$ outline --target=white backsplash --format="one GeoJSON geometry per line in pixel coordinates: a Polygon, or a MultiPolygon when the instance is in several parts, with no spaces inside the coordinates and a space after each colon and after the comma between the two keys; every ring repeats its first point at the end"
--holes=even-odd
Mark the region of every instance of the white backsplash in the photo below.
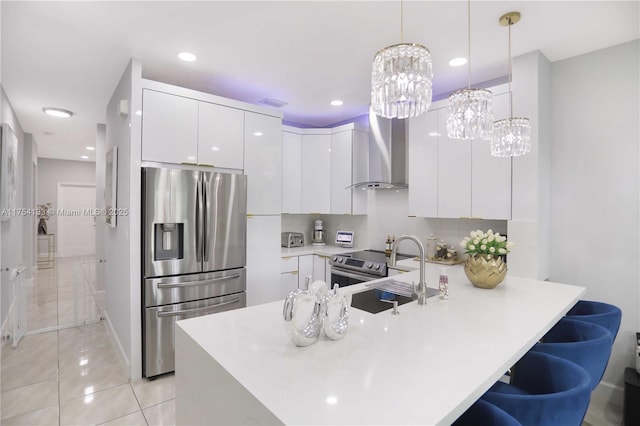
{"type": "MultiPolygon", "coordinates": [[[[320,218],[324,222],[326,233],[326,244],[334,244],[336,230],[350,230],[355,232],[355,247],[359,249],[368,249],[384,250],[388,234],[398,236],[405,234],[416,235],[426,245],[426,238],[432,234],[439,240],[443,240],[450,246],[461,252],[458,243],[473,230],[480,229],[485,231],[489,229],[506,235],[507,229],[507,221],[501,220],[457,219],[447,219],[408,217],[408,190],[376,190],[368,192],[369,196],[368,203],[369,214],[365,216],[337,215],[282,214],[282,231],[303,232],[305,237],[305,245],[310,245],[312,232],[315,220],[320,218]]],[[[417,246],[403,242],[399,248],[402,253],[418,254],[417,246]]]]}

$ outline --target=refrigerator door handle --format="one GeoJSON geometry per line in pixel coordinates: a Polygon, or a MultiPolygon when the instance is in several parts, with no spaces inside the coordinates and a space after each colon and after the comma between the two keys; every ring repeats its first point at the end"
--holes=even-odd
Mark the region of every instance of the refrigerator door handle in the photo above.
{"type": "Polygon", "coordinates": [[[241,278],[239,274],[232,275],[216,278],[198,281],[191,281],[176,283],[163,283],[157,284],[157,288],[161,289],[168,288],[176,288],[206,285],[222,281],[232,280],[234,279],[241,278]]]}
{"type": "Polygon", "coordinates": [[[159,312],[155,315],[159,318],[164,317],[170,317],[177,316],[210,310],[224,306],[240,302],[240,298],[235,298],[235,299],[228,301],[216,304],[198,308],[181,310],[176,311],[164,312],[159,312]]]}
{"type": "Polygon", "coordinates": [[[205,262],[209,260],[208,253],[208,247],[209,237],[208,232],[209,212],[207,208],[207,202],[208,200],[207,193],[209,189],[209,185],[207,185],[207,180],[203,177],[202,189],[202,193],[203,225],[203,231],[202,235],[203,241],[202,245],[203,247],[203,261],[205,262]]]}
{"type": "Polygon", "coordinates": [[[201,229],[203,217],[202,202],[202,188],[201,177],[200,175],[196,183],[195,216],[195,230],[196,252],[196,259],[199,263],[203,261],[202,254],[203,250],[202,245],[203,241],[202,240],[201,229]]]}

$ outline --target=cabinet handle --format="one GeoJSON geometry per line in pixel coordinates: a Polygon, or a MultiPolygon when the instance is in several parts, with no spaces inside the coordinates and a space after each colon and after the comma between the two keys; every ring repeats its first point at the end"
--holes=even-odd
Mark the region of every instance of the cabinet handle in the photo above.
{"type": "Polygon", "coordinates": [[[293,271],[289,273],[292,275],[297,275],[298,273],[298,271],[293,271]]]}
{"type": "Polygon", "coordinates": [[[195,163],[186,162],[182,162],[179,164],[192,166],[196,166],[199,164],[195,163]]]}
{"type": "Polygon", "coordinates": [[[458,217],[461,219],[478,220],[482,220],[484,218],[480,217],[468,216],[469,217],[464,216],[458,217]]]}
{"type": "Polygon", "coordinates": [[[210,167],[214,168],[215,166],[212,164],[202,163],[197,164],[200,166],[206,167],[210,167]]]}
{"type": "Polygon", "coordinates": [[[247,213],[246,216],[248,218],[250,218],[254,216],[254,214],[252,213],[247,213]]]}
{"type": "Polygon", "coordinates": [[[415,215],[408,215],[408,217],[418,217],[415,215]]]}

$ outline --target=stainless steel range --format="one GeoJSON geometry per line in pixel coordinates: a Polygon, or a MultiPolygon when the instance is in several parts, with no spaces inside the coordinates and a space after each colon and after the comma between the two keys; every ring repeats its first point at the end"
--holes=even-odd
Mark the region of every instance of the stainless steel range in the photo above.
{"type": "MultiPolygon", "coordinates": [[[[363,250],[354,252],[341,254],[332,256],[329,262],[331,266],[331,286],[337,283],[342,287],[352,285],[388,276],[388,272],[387,263],[388,259],[383,251],[371,250],[363,250]]],[[[409,255],[404,255],[398,254],[397,259],[400,260],[414,257],[409,255]]]]}

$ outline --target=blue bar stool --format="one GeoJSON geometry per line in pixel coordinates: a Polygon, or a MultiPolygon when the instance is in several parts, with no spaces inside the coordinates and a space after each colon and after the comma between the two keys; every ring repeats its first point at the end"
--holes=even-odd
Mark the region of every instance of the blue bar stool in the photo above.
{"type": "MultiPolygon", "coordinates": [[[[567,318],[563,318],[544,336],[541,343],[537,343],[531,350],[551,354],[571,361],[585,369],[590,375],[590,385],[592,391],[598,385],[604,373],[610,356],[613,340],[611,333],[605,328],[595,324],[567,318]]],[[[515,375],[520,373],[516,370],[515,375]]]]}
{"type": "Polygon", "coordinates": [[[544,353],[530,351],[519,360],[515,367],[515,373],[512,378],[512,384],[498,382],[480,398],[491,403],[508,413],[523,425],[549,426],[568,425],[580,426],[588,407],[591,392],[589,375],[584,369],[570,361],[544,353]]]}
{"type": "Polygon", "coordinates": [[[503,410],[496,406],[486,401],[479,399],[451,425],[454,426],[521,426],[521,423],[519,422],[503,410]]]}
{"type": "Polygon", "coordinates": [[[615,340],[621,321],[622,312],[619,308],[613,305],[601,302],[581,300],[567,313],[566,318],[590,322],[607,328],[611,333],[613,337],[613,340],[615,340]]]}

